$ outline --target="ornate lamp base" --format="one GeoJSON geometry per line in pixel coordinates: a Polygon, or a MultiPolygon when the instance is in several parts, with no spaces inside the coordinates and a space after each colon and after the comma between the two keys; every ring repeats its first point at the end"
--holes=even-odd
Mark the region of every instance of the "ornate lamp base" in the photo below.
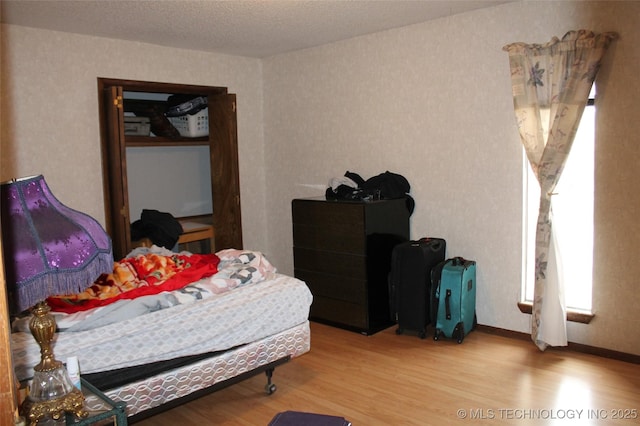
{"type": "Polygon", "coordinates": [[[34,367],[34,375],[29,395],[23,403],[20,410],[21,414],[26,418],[30,425],[36,425],[45,418],[51,418],[55,420],[64,419],[65,412],[73,413],[80,418],[85,417],[89,414],[84,409],[84,394],[73,385],[66,370],[61,362],[55,359],[52,351],[51,344],[56,328],[55,318],[49,314],[50,309],[46,302],[39,302],[33,310],[33,316],[29,325],[31,331],[41,350],[41,362],[34,367]]]}
{"type": "Polygon", "coordinates": [[[61,397],[49,400],[41,401],[34,401],[28,398],[24,401],[21,407],[21,414],[28,420],[30,425],[37,425],[40,420],[47,418],[53,418],[55,421],[60,419],[64,420],[66,411],[72,413],[79,418],[87,417],[88,413],[84,409],[84,397],[81,391],[75,388],[71,392],[61,397]]]}

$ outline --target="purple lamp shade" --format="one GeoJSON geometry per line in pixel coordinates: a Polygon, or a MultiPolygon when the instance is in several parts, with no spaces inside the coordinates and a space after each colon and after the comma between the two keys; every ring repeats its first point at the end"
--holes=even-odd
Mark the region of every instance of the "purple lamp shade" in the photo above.
{"type": "Polygon", "coordinates": [[[1,183],[0,202],[3,247],[10,308],[13,313],[18,313],[53,295],[77,293],[87,288],[103,273],[111,272],[113,268],[113,258],[111,240],[101,225],[92,217],[67,207],[57,200],[48,187],[43,175],[1,183]]]}

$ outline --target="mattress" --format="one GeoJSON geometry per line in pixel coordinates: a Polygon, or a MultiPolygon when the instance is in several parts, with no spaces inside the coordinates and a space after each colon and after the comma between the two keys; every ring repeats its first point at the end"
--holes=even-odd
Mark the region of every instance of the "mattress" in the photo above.
{"type": "MultiPolygon", "coordinates": [[[[93,373],[169,360],[191,355],[228,350],[270,339],[282,332],[307,324],[312,295],[304,282],[289,276],[273,272],[254,282],[219,294],[209,294],[205,299],[200,292],[195,298],[186,295],[184,289],[179,297],[169,296],[173,299],[191,297],[192,303],[180,303],[156,310],[154,305],[142,315],[136,315],[119,322],[110,322],[86,329],[75,325],[70,328],[81,330],[58,332],[54,339],[53,347],[56,358],[64,362],[70,356],[78,356],[82,373],[93,373]]],[[[14,366],[18,380],[27,380],[34,374],[32,369],[40,360],[40,349],[30,332],[14,332],[11,337],[14,366]]],[[[198,282],[191,286],[194,291],[200,288],[198,282]]]]}

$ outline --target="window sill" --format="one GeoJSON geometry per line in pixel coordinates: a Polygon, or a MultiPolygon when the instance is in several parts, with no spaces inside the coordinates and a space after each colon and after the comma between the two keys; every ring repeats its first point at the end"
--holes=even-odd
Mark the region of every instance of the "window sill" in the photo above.
{"type": "MultiPolygon", "coordinates": [[[[573,310],[567,309],[567,321],[580,323],[589,324],[596,314],[573,310]]],[[[518,302],[518,307],[522,313],[528,314],[532,313],[532,302],[518,302]]]]}

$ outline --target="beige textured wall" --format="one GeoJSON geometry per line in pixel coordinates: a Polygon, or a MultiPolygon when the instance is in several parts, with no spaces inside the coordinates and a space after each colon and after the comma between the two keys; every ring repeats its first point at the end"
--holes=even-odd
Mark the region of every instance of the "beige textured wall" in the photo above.
{"type": "Polygon", "coordinates": [[[480,323],[528,333],[530,317],[517,310],[521,279],[522,155],[513,114],[507,54],[501,50],[506,43],[519,41],[543,43],[572,29],[588,28],[597,31],[619,31],[621,38],[611,49],[599,81],[596,195],[596,235],[594,301],[596,317],[590,325],[569,323],[569,340],[640,355],[640,338],[637,308],[640,298],[636,283],[640,268],[636,260],[640,246],[636,213],[640,207],[637,136],[639,129],[638,79],[640,30],[636,22],[640,12],[640,2],[523,2],[501,6],[270,58],[264,62],[266,170],[268,183],[269,243],[282,270],[292,271],[290,201],[294,197],[322,195],[329,179],[350,170],[366,178],[387,170],[401,173],[409,179],[417,206],[412,218],[412,237],[439,236],[447,238],[449,255],[460,255],[478,260],[478,318],[480,323]]]}
{"type": "Polygon", "coordinates": [[[239,161],[244,227],[244,242],[247,246],[262,248],[266,245],[264,205],[264,196],[261,62],[255,59],[160,47],[152,45],[6,25],[2,25],[2,74],[0,176],[1,180],[42,173],[54,193],[63,203],[93,216],[104,224],[97,85],[97,77],[218,86],[224,86],[237,95],[238,108],[239,161]]]}

